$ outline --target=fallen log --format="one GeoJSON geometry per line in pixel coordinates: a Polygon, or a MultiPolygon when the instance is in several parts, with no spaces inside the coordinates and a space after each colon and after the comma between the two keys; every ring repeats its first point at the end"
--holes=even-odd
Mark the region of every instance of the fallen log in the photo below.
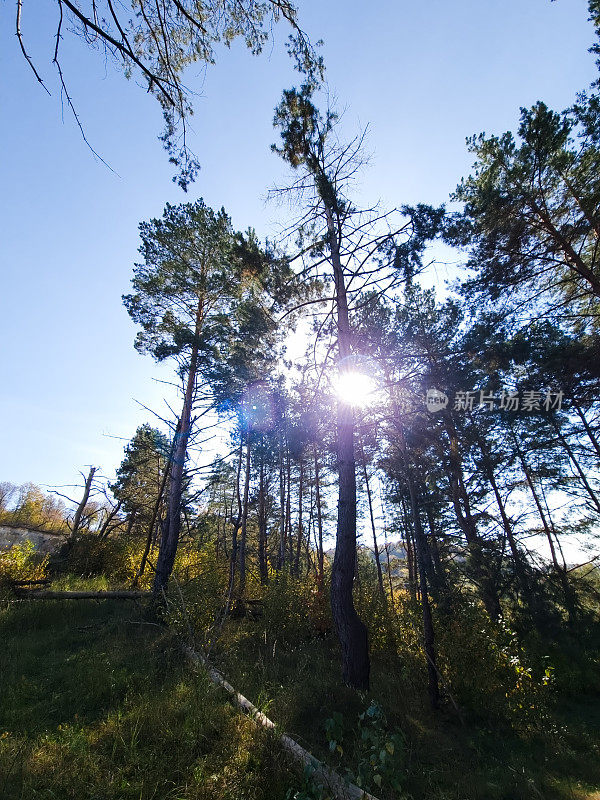
{"type": "Polygon", "coordinates": [[[97,600],[112,599],[122,600],[129,599],[135,600],[145,598],[150,596],[151,592],[125,590],[107,591],[63,591],[41,590],[33,589],[31,590],[15,587],[15,591],[19,597],[36,600],[68,600],[91,599],[97,600]]]}
{"type": "MultiPolygon", "coordinates": [[[[279,738],[280,743],[286,751],[304,767],[310,767],[312,771],[312,780],[330,792],[335,800],[377,800],[377,798],[347,781],[326,765],[318,760],[289,736],[282,734],[279,738]]],[[[187,646],[183,646],[183,650],[188,660],[196,666],[201,665],[205,668],[211,681],[216,685],[223,688],[231,697],[236,705],[256,723],[269,730],[276,730],[276,725],[253,705],[247,698],[235,690],[225,679],[222,674],[212,667],[203,656],[187,646]]]]}

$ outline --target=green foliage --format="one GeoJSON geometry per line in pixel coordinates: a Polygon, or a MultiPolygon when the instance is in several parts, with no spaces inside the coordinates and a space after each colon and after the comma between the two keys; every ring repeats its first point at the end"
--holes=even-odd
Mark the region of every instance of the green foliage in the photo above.
{"type": "Polygon", "coordinates": [[[287,642],[293,642],[315,636],[315,622],[318,618],[321,621],[316,588],[310,581],[296,579],[285,570],[273,576],[263,593],[263,613],[266,626],[270,633],[287,642]]]}
{"type": "Polygon", "coordinates": [[[68,527],[66,522],[67,512],[65,505],[60,499],[43,491],[33,483],[27,483],[18,487],[6,482],[0,484],[0,525],[42,530],[57,533],[68,533],[68,527]]]}
{"type": "Polygon", "coordinates": [[[141,326],[134,343],[139,352],[151,354],[158,362],[175,357],[182,375],[187,371],[193,352],[197,352],[199,369],[211,384],[215,398],[221,401],[233,393],[237,398],[248,382],[262,376],[276,332],[271,310],[290,292],[285,280],[290,276],[289,263],[261,247],[253,230],[243,234],[234,231],[231,221],[223,208],[216,213],[200,199],[193,204],[166,205],[162,218],[140,224],[142,263],[136,265],[132,282],[134,293],[123,297],[124,304],[133,320],[141,326]]]}
{"type": "Polygon", "coordinates": [[[598,130],[600,115],[597,97],[581,95],[577,104],[563,113],[554,112],[540,101],[529,109],[522,109],[517,139],[509,131],[499,136],[474,136],[469,141],[470,151],[476,155],[475,172],[460,184],[454,198],[465,203],[464,215],[454,215],[447,226],[447,237],[451,243],[470,247],[472,255],[470,263],[479,273],[465,284],[470,297],[487,297],[495,303],[502,300],[507,289],[523,288],[530,298],[542,294],[567,302],[572,313],[590,316],[590,302],[596,307],[600,293],[599,267],[595,243],[598,232],[597,208],[600,195],[598,130]]]}
{"type": "Polygon", "coordinates": [[[109,486],[116,499],[121,501],[123,509],[129,513],[134,512],[149,525],[152,511],[156,502],[164,471],[167,467],[171,447],[167,437],[158,430],[145,423],[138,428],[125,449],[124,457],[117,471],[115,482],[109,486]]]}
{"type": "Polygon", "coordinates": [[[514,633],[506,624],[491,621],[480,604],[463,599],[450,617],[438,617],[437,634],[439,667],[452,688],[458,702],[489,724],[500,722],[510,725],[514,730],[540,729],[547,723],[549,703],[553,700],[553,667],[548,658],[533,658],[531,652],[527,652],[514,633]]]}
{"type": "Polygon", "coordinates": [[[125,586],[133,580],[140,562],[143,548],[143,544],[138,538],[120,536],[115,538],[101,539],[96,535],[87,533],[81,536],[74,542],[68,554],[67,561],[60,571],[70,573],[84,578],[105,577],[113,586],[125,586]]]}
{"type": "Polygon", "coordinates": [[[385,716],[381,707],[376,701],[372,701],[366,710],[359,714],[357,724],[352,732],[347,731],[342,713],[336,712],[325,723],[325,729],[330,751],[344,757],[344,747],[350,751],[353,767],[345,770],[349,779],[361,788],[372,792],[389,789],[401,792],[405,767],[405,735],[400,731],[390,732],[387,728],[385,716]]]}
{"type": "Polygon", "coordinates": [[[198,548],[188,544],[178,548],[173,574],[174,588],[170,593],[167,617],[168,623],[174,627],[187,642],[191,635],[193,642],[199,642],[204,647],[214,643],[215,628],[219,620],[226,596],[228,573],[227,564],[216,560],[214,547],[208,544],[198,548]]]}
{"type": "Polygon", "coordinates": [[[314,768],[308,764],[303,771],[303,781],[300,789],[296,789],[290,788],[286,794],[285,800],[331,800],[330,794],[322,787],[315,783],[314,778],[314,768]]]}

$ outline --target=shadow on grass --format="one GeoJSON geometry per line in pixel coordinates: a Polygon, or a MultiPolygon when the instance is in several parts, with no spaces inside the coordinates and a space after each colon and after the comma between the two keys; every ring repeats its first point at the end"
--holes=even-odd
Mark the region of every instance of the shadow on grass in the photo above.
{"type": "Polygon", "coordinates": [[[0,612],[2,694],[0,698],[0,797],[7,800],[19,798],[93,798],[97,800],[161,800],[166,798],[220,800],[284,798],[289,786],[299,783],[273,739],[231,708],[204,676],[194,676],[186,669],[168,634],[159,628],[143,625],[132,604],[83,602],[37,603],[16,605],[0,612]]]}
{"type": "Polygon", "coordinates": [[[230,622],[218,657],[218,665],[233,685],[319,758],[327,760],[333,767],[356,773],[357,760],[362,756],[357,716],[374,700],[384,709],[389,732],[401,731],[405,742],[404,751],[394,756],[402,760],[402,792],[381,789],[376,792],[382,800],[397,798],[449,800],[585,800],[600,800],[600,702],[595,698],[561,704],[544,717],[534,729],[518,732],[466,716],[463,726],[449,702],[442,712],[434,714],[428,708],[425,667],[419,662],[406,662],[396,655],[375,653],[372,662],[372,691],[359,695],[340,684],[340,656],[334,636],[309,638],[293,643],[249,620],[230,622]],[[342,713],[346,732],[342,756],[331,757],[324,724],[336,712],[342,713]]]}

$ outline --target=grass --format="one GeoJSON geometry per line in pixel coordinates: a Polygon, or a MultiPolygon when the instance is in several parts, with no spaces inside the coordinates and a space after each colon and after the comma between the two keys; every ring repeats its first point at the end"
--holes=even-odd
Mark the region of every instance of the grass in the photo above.
{"type": "Polygon", "coordinates": [[[195,676],[185,667],[169,635],[159,628],[141,624],[132,604],[80,602],[18,604],[0,611],[2,693],[0,697],[0,796],[5,800],[53,800],[65,798],[104,800],[224,800],[284,798],[289,787],[300,783],[269,735],[234,710],[203,675],[195,676]]]}
{"type": "MultiPolygon", "coordinates": [[[[1,800],[75,798],[83,800],[312,800],[319,795],[298,790],[301,782],[271,737],[238,713],[202,674],[194,675],[183,662],[169,632],[143,623],[136,605],[127,602],[24,602],[0,609],[0,676],[0,796],[1,800]]],[[[233,685],[316,756],[355,776],[365,773],[367,786],[382,800],[600,800],[600,702],[597,696],[573,696],[556,700],[533,725],[517,729],[464,713],[464,725],[450,705],[435,715],[428,708],[422,662],[406,646],[393,653],[383,647],[373,654],[371,692],[358,695],[339,681],[339,652],[334,636],[308,636],[301,626],[291,632],[270,619],[230,619],[211,659],[233,685]],[[372,783],[378,767],[368,764],[374,753],[375,763],[396,734],[394,749],[387,759],[388,771],[401,781],[394,790],[385,773],[380,786],[372,783]],[[358,717],[374,700],[385,712],[386,721],[359,724],[358,717]],[[341,725],[332,753],[326,734],[326,721],[336,716],[341,725]]]]}
{"type": "Polygon", "coordinates": [[[225,644],[217,656],[220,667],[239,691],[254,700],[268,702],[268,715],[318,757],[328,759],[332,765],[355,775],[365,754],[357,719],[374,699],[386,714],[385,734],[399,733],[404,741],[403,753],[395,752],[402,787],[399,791],[371,785],[371,790],[383,799],[396,797],[433,800],[525,800],[532,798],[556,800],[600,800],[600,698],[593,696],[557,701],[535,729],[518,733],[506,726],[494,725],[467,715],[463,725],[450,704],[435,716],[429,709],[425,690],[426,680],[420,663],[406,663],[382,654],[373,654],[371,692],[359,696],[339,683],[339,651],[334,637],[306,639],[292,644],[276,640],[260,623],[247,620],[232,622],[225,644]],[[341,712],[345,729],[342,755],[330,756],[326,734],[326,720],[341,712]]]}

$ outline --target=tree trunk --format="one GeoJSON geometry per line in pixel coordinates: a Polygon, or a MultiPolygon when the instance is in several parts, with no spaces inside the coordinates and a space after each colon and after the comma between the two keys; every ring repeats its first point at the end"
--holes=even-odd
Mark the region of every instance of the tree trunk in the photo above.
{"type": "Polygon", "coordinates": [[[412,600],[416,602],[417,594],[417,582],[416,578],[417,574],[415,553],[412,542],[411,527],[405,501],[403,496],[401,496],[402,517],[403,517],[404,540],[406,552],[408,575],[408,589],[412,600]]]}
{"type": "Polygon", "coordinates": [[[315,473],[316,508],[317,512],[318,538],[318,568],[319,566],[318,580],[319,586],[322,588],[324,581],[324,560],[323,537],[322,512],[320,489],[320,474],[316,446],[314,446],[313,451],[314,455],[315,473]]]}
{"type": "Polygon", "coordinates": [[[246,584],[246,554],[247,528],[249,497],[250,471],[250,463],[251,449],[250,432],[248,429],[247,434],[244,488],[241,523],[241,536],[239,557],[240,573],[240,577],[237,600],[240,607],[243,605],[243,600],[246,584]]]}
{"type": "Polygon", "coordinates": [[[86,480],[84,488],[84,493],[81,501],[76,510],[73,520],[72,527],[69,539],[70,544],[74,542],[80,527],[82,516],[88,501],[95,472],[97,468],[91,467],[86,480]]]}
{"type": "Polygon", "coordinates": [[[230,609],[234,592],[235,584],[235,580],[238,558],[238,535],[240,528],[242,519],[243,509],[240,488],[240,483],[242,463],[243,443],[243,436],[240,432],[240,443],[238,453],[238,461],[236,473],[236,482],[234,492],[237,502],[237,514],[234,520],[233,515],[233,498],[232,501],[231,517],[232,523],[232,544],[229,565],[228,591],[224,611],[226,615],[230,609]]]}
{"type": "Polygon", "coordinates": [[[559,440],[568,454],[570,459],[574,466],[579,476],[582,483],[595,507],[596,511],[600,513],[600,500],[590,485],[584,472],[573,450],[569,444],[566,438],[562,433],[555,417],[551,414],[550,419],[559,440]]]}
{"type": "Polygon", "coordinates": [[[264,453],[261,449],[259,484],[258,526],[259,538],[259,569],[261,584],[266,585],[268,581],[267,544],[267,529],[265,487],[264,464],[264,453]]]}
{"type": "Polygon", "coordinates": [[[157,522],[159,518],[160,507],[165,490],[166,485],[170,472],[170,468],[177,440],[177,433],[179,430],[179,422],[172,441],[169,454],[169,459],[165,467],[159,487],[158,495],[153,507],[152,517],[148,529],[147,537],[144,550],[138,571],[132,584],[136,586],[140,579],[144,573],[149,553],[154,539],[157,522]]]}
{"type": "MultiPolygon", "coordinates": [[[[352,593],[356,562],[356,486],[354,444],[354,417],[352,407],[338,399],[337,410],[337,461],[339,481],[338,514],[335,556],[332,569],[331,602],[333,618],[342,651],[342,667],[343,679],[348,685],[358,689],[368,689],[370,668],[367,630],[355,610],[352,593]]],[[[335,228],[331,208],[325,203],[330,251],[335,283],[337,316],[337,336],[340,365],[351,355],[349,318],[345,285],[339,250],[338,234],[335,228]]]]}
{"type": "Polygon", "coordinates": [[[584,426],[586,432],[591,443],[592,444],[597,455],[600,457],[600,444],[597,439],[587,419],[583,410],[575,400],[572,401],[574,407],[584,426]]]}
{"type": "Polygon", "coordinates": [[[512,427],[511,432],[512,436],[520,463],[539,515],[550,549],[553,566],[560,580],[565,600],[565,604],[571,621],[575,618],[576,612],[576,603],[575,596],[567,575],[566,566],[564,568],[559,564],[553,539],[553,532],[544,513],[541,502],[538,496],[529,466],[519,445],[517,437],[512,427]]]}
{"type": "Polygon", "coordinates": [[[118,513],[121,507],[122,503],[120,499],[107,516],[99,532],[98,537],[102,540],[106,539],[111,531],[110,524],[115,517],[118,513]]]}
{"type": "Polygon", "coordinates": [[[464,476],[460,459],[457,433],[452,419],[448,412],[444,412],[444,418],[450,443],[448,458],[450,470],[449,480],[452,500],[457,520],[465,536],[468,552],[468,565],[474,581],[478,588],[481,599],[491,619],[497,619],[502,615],[497,587],[490,571],[490,565],[486,563],[483,544],[478,534],[475,522],[472,515],[468,494],[465,487],[464,476]]]}
{"type": "Polygon", "coordinates": [[[422,525],[417,495],[412,475],[412,470],[408,458],[403,431],[401,431],[401,445],[404,462],[406,482],[408,486],[413,526],[415,537],[415,546],[421,598],[424,648],[427,662],[428,682],[428,691],[431,707],[436,710],[439,706],[439,689],[436,662],[434,630],[427,582],[428,562],[431,560],[424,531],[422,525]]]}
{"type": "Polygon", "coordinates": [[[431,496],[425,487],[423,487],[423,495],[425,499],[424,506],[430,533],[429,540],[431,543],[431,553],[434,565],[435,579],[435,586],[433,587],[438,597],[440,608],[445,611],[450,611],[451,601],[446,570],[440,555],[431,496]]]}
{"type": "Polygon", "coordinates": [[[289,563],[290,572],[293,572],[293,552],[292,531],[291,508],[291,496],[292,492],[291,483],[291,463],[289,445],[287,446],[286,453],[287,494],[285,527],[286,531],[285,540],[287,542],[288,552],[286,557],[289,563]]]}
{"type": "Polygon", "coordinates": [[[167,514],[162,527],[162,533],[153,586],[153,595],[156,597],[166,590],[173,567],[177,550],[181,525],[181,505],[183,490],[183,477],[188,443],[191,430],[191,419],[196,383],[198,360],[198,340],[201,328],[203,311],[203,302],[200,298],[196,315],[195,335],[191,355],[183,406],[176,435],[176,443],[171,464],[169,493],[167,514]]]}
{"type": "Polygon", "coordinates": [[[284,460],[283,433],[284,424],[282,418],[281,423],[279,439],[279,467],[280,489],[280,539],[279,546],[278,569],[281,570],[285,564],[286,544],[285,538],[286,530],[286,516],[285,512],[286,502],[284,460]]]}
{"type": "Polygon", "coordinates": [[[516,574],[524,598],[531,612],[536,613],[539,609],[539,604],[533,594],[527,570],[527,565],[522,554],[518,548],[511,523],[508,517],[496,480],[488,446],[484,438],[476,434],[477,444],[482,455],[482,459],[485,475],[492,489],[501,518],[503,528],[507,538],[512,555],[516,574]]]}
{"type": "Polygon", "coordinates": [[[374,554],[376,564],[380,594],[385,598],[385,592],[379,552],[378,547],[372,500],[364,450],[361,445],[361,450],[363,473],[368,502],[369,511],[373,538],[374,554]]]}
{"type": "Polygon", "coordinates": [[[304,461],[302,455],[300,455],[299,493],[298,504],[298,526],[297,533],[296,552],[294,566],[294,573],[296,577],[300,577],[300,556],[303,537],[303,501],[304,479],[304,461]]]}

